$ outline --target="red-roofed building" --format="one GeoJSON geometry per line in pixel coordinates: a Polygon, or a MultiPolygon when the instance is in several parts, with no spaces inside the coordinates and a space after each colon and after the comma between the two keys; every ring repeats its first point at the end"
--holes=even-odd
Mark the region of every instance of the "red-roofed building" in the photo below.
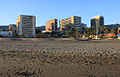
{"type": "Polygon", "coordinates": [[[101,36],[103,36],[107,39],[113,39],[111,38],[116,36],[116,34],[114,33],[107,33],[109,34],[105,34],[93,35],[88,36],[93,39],[100,39],[101,36]]]}
{"type": "Polygon", "coordinates": [[[107,36],[115,36],[117,34],[113,33],[108,33],[107,36]]]}

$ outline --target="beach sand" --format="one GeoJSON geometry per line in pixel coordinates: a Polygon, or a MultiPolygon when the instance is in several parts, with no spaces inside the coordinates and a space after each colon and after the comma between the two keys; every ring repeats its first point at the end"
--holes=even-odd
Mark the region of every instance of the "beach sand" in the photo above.
{"type": "Polygon", "coordinates": [[[47,40],[25,41],[16,41],[4,40],[0,40],[0,77],[120,77],[120,42],[119,40],[113,41],[73,41],[47,40]]]}

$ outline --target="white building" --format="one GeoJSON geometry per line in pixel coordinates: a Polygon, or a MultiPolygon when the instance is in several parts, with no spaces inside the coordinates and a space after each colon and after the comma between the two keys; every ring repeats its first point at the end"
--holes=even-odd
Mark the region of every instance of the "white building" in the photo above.
{"type": "Polygon", "coordinates": [[[34,37],[35,33],[36,21],[36,17],[34,16],[24,15],[20,15],[19,17],[18,15],[17,22],[17,27],[18,35],[24,37],[29,37],[27,38],[31,37],[34,37]]]}

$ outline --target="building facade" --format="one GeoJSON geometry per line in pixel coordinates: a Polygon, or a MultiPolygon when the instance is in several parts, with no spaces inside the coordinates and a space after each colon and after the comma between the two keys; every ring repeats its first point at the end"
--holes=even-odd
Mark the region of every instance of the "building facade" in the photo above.
{"type": "Polygon", "coordinates": [[[20,15],[19,17],[18,15],[17,22],[17,28],[18,36],[26,37],[30,38],[28,37],[34,37],[35,33],[36,21],[36,17],[34,16],[24,15],[20,15]]]}
{"type": "Polygon", "coordinates": [[[84,33],[86,28],[87,28],[87,24],[81,23],[81,32],[84,33]]]}
{"type": "Polygon", "coordinates": [[[73,24],[71,25],[74,25],[80,32],[81,30],[81,17],[77,16],[74,16],[70,17],[62,19],[59,21],[60,25],[60,31],[62,31],[66,30],[67,25],[73,24]]]}
{"type": "Polygon", "coordinates": [[[46,32],[50,32],[57,31],[57,19],[53,19],[46,21],[46,32]]]}
{"type": "Polygon", "coordinates": [[[120,24],[111,24],[109,25],[103,25],[107,27],[109,27],[112,31],[113,28],[118,29],[120,26],[120,24]]]}
{"type": "Polygon", "coordinates": [[[100,25],[101,26],[104,26],[104,17],[102,16],[94,16],[96,17],[92,17],[91,20],[91,28],[96,29],[96,34],[98,34],[99,30],[100,25]]]}

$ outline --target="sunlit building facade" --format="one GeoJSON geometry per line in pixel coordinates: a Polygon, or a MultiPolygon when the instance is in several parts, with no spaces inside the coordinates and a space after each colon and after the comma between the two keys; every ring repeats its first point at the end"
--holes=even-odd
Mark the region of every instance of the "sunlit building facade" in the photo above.
{"type": "Polygon", "coordinates": [[[102,16],[94,16],[96,17],[92,17],[91,20],[91,28],[97,29],[96,30],[96,35],[97,33],[98,35],[99,29],[100,26],[104,26],[104,17],[102,16]]]}
{"type": "Polygon", "coordinates": [[[35,33],[36,21],[36,17],[34,16],[24,15],[20,15],[19,17],[18,15],[17,21],[17,25],[16,23],[17,27],[17,31],[19,36],[26,37],[34,37],[35,33]]]}
{"type": "Polygon", "coordinates": [[[46,32],[50,32],[57,31],[57,19],[51,19],[47,21],[46,22],[46,32]]]}
{"type": "Polygon", "coordinates": [[[81,17],[77,16],[73,16],[66,18],[62,19],[59,21],[60,27],[60,31],[66,30],[66,26],[70,24],[74,25],[80,32],[81,30],[81,17]]]}

